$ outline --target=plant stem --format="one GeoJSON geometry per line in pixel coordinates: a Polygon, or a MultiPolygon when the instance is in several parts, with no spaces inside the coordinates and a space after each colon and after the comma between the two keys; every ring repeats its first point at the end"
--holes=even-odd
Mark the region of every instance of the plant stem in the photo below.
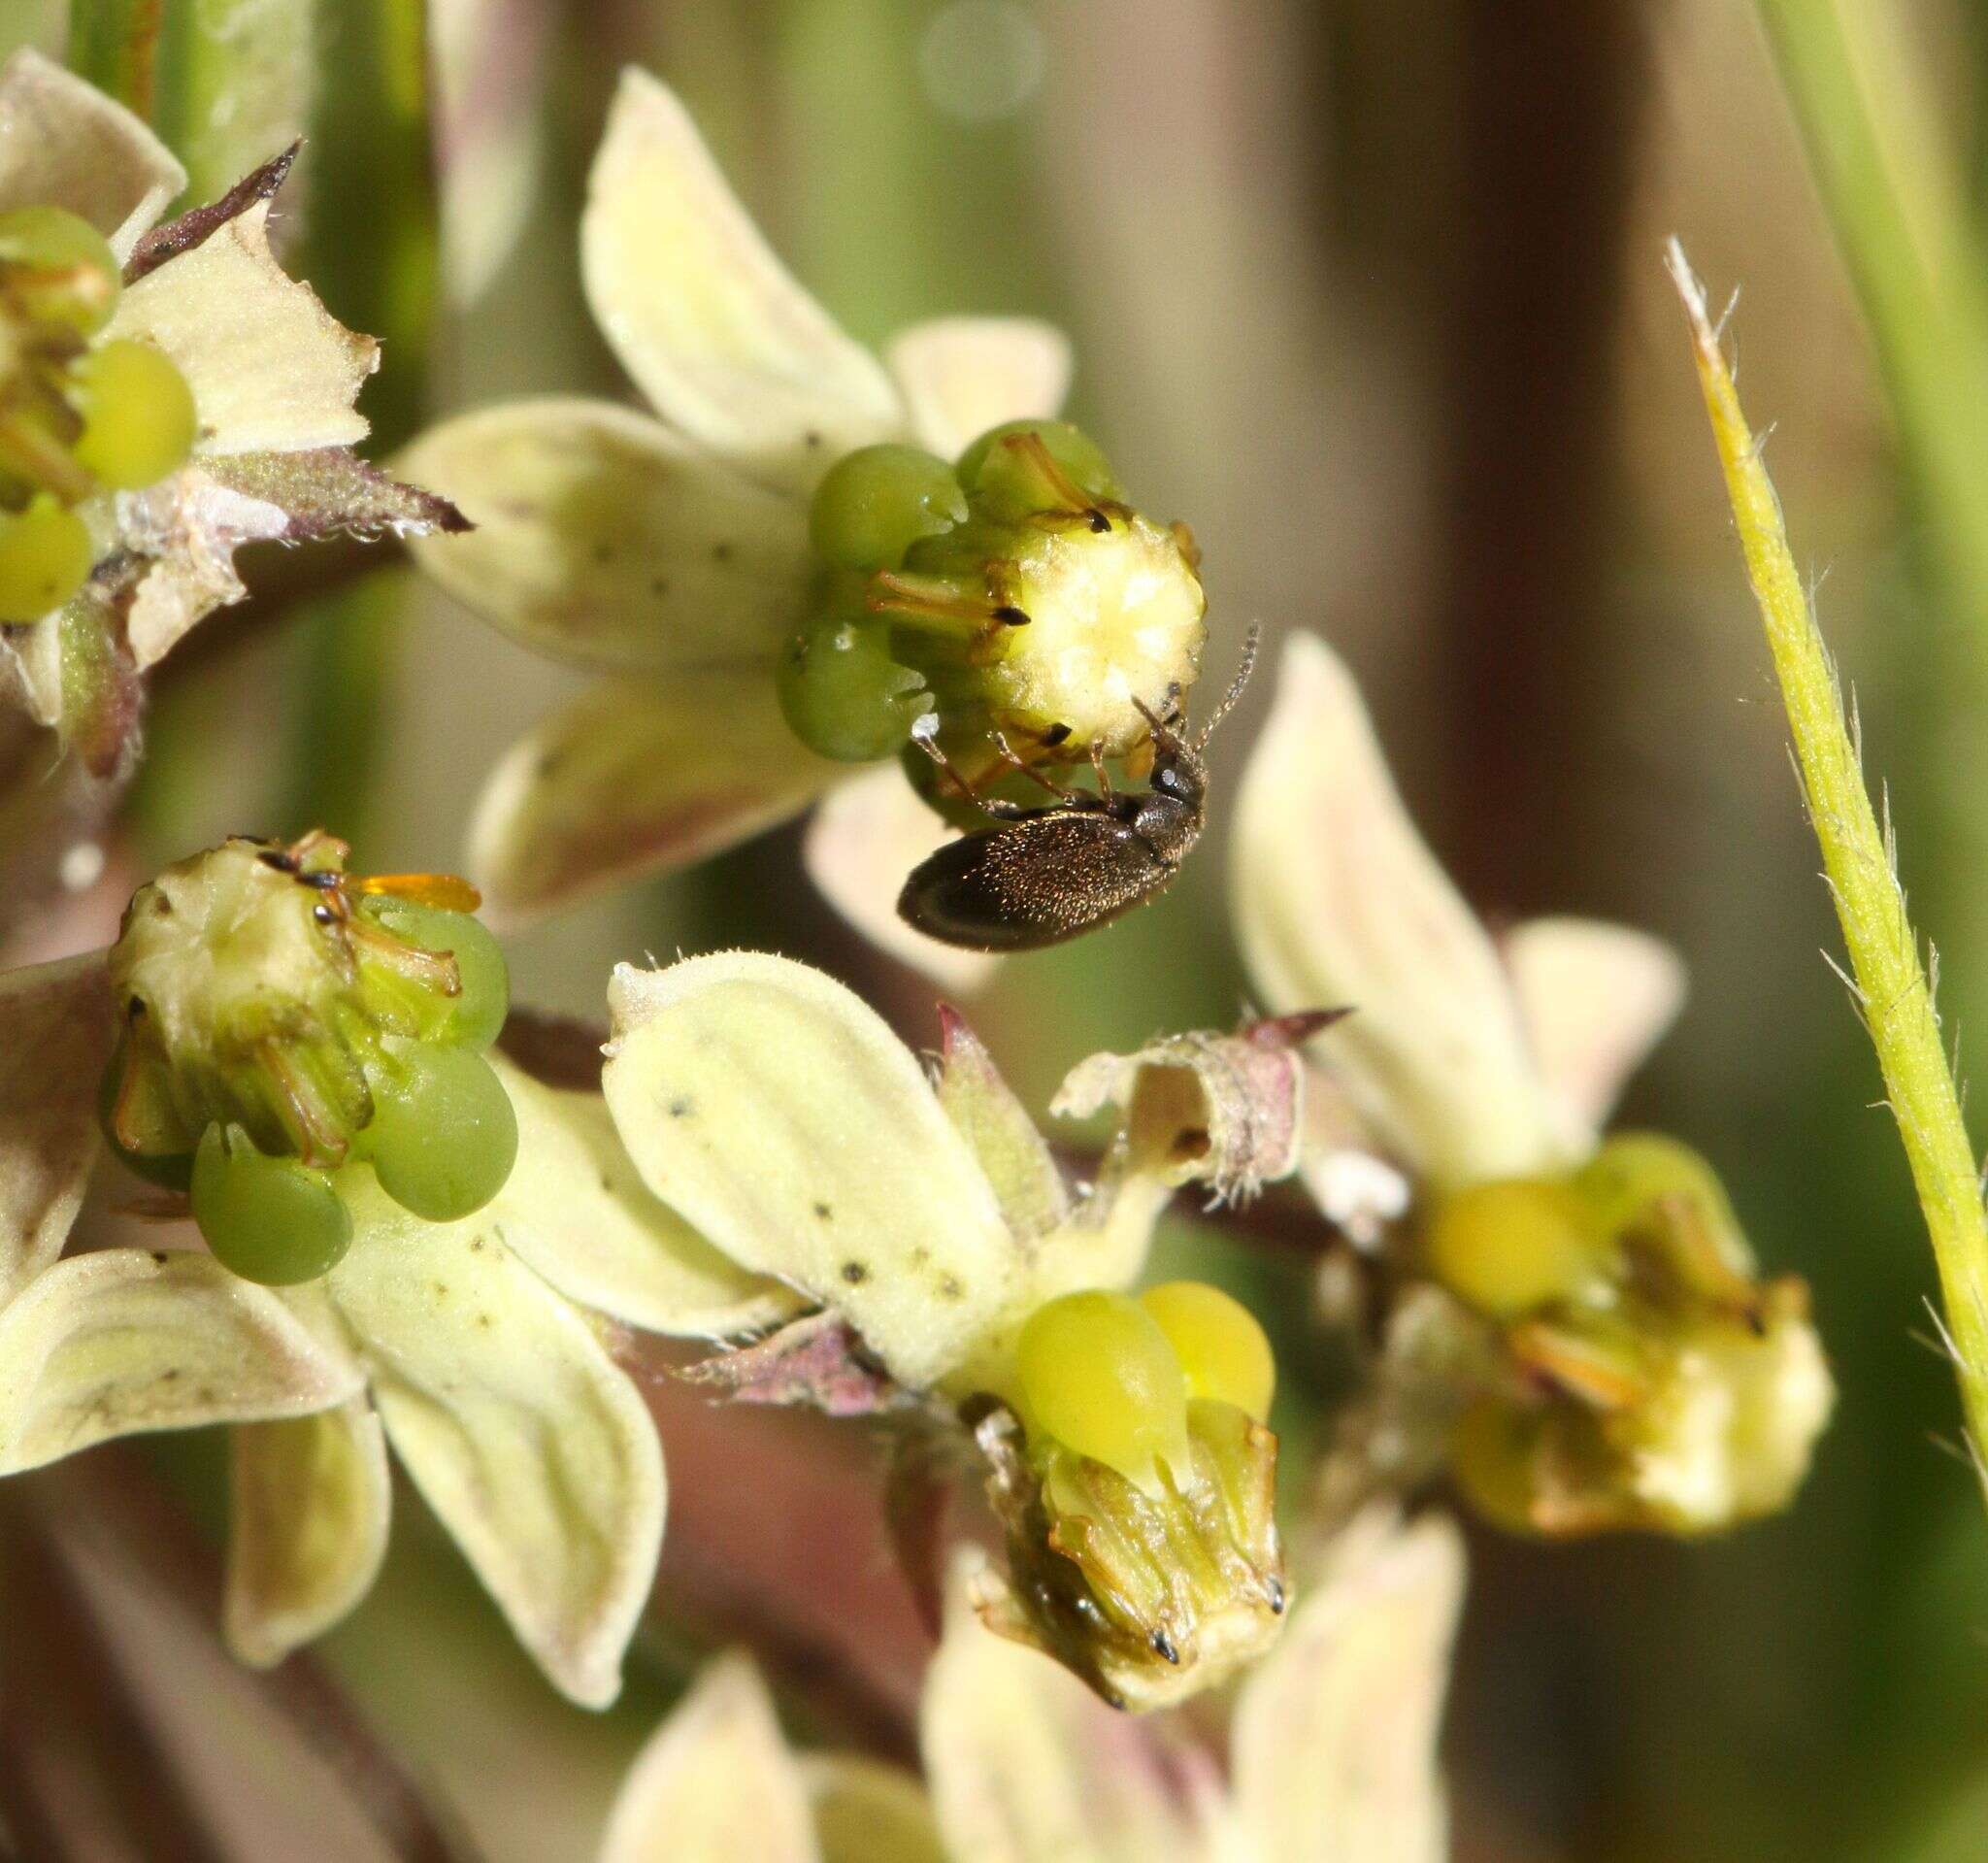
{"type": "Polygon", "coordinates": [[[1836,0],[1758,0],[1817,183],[1874,339],[1909,460],[1930,510],[1950,598],[1963,607],[1988,650],[1988,456],[1978,441],[1988,422],[1988,285],[1957,176],[1941,176],[1938,156],[1920,146],[1938,112],[1904,56],[1878,57],[1876,47],[1852,41],[1836,0]]]}
{"type": "MultiPolygon", "coordinates": [[[[315,116],[314,209],[304,269],[335,316],[381,339],[381,368],[364,397],[377,457],[412,439],[423,416],[440,273],[437,192],[430,130],[428,50],[422,0],[342,0],[318,9],[317,58],[321,74],[315,116]]],[[[408,583],[398,578],[370,578],[305,618],[292,664],[294,708],[285,732],[291,754],[279,818],[287,833],[323,825],[357,843],[369,837],[378,749],[384,738],[395,646],[405,614],[408,583]]]]}
{"type": "Polygon", "coordinates": [[[1674,240],[1666,258],[1691,324],[1697,364],[1750,581],[1757,600],[1791,726],[1805,794],[1853,970],[1855,997],[1872,1042],[1929,1231],[1943,1291],[1947,1333],[1977,1465],[1988,1455],[1988,1216],[1929,981],[1897,878],[1889,831],[1881,827],[1861,775],[1856,735],[1846,716],[1839,684],[1787,541],[1780,506],[1746,422],[1700,284],[1674,240]]]}

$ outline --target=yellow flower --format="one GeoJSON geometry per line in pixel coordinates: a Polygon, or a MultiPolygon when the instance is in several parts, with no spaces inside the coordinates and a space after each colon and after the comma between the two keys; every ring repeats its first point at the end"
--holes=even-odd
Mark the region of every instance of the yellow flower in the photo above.
{"type": "Polygon", "coordinates": [[[1451,1460],[1477,1503],[1505,1522],[1552,1533],[1629,1525],[1690,1533],[1716,1529],[1786,1506],[1804,1477],[1835,1392],[1799,1280],[1759,1281],[1753,1255],[1708,1165],[1670,1139],[1601,1133],[1622,1081],[1678,1012],[1685,981],[1674,953],[1638,931],[1573,918],[1530,921],[1494,943],[1455,891],[1406,815],[1351,677],[1321,641],[1300,634],[1286,645],[1275,709],[1246,770],[1238,804],[1231,886],[1236,928],[1248,969],[1271,1008],[1338,1001],[1355,1012],[1314,1044],[1305,1178],[1324,1212],[1370,1247],[1397,1235],[1391,1257],[1409,1281],[1380,1380],[1448,1383],[1451,1460]]]}
{"type": "Polygon", "coordinates": [[[744,1655],[713,1662],[635,1761],[611,1815],[600,1863],[1440,1863],[1448,1852],[1446,1813],[1435,1749],[1463,1580],[1462,1545],[1449,1523],[1431,1516],[1407,1527],[1376,1512],[1345,1530],[1280,1644],[1239,1687],[1229,1718],[1226,1772],[1198,1732],[1165,1717],[1128,1725],[1041,1658],[986,1634],[966,1607],[960,1585],[924,1689],[920,1726],[925,1783],[896,1767],[840,1754],[793,1754],[781,1738],[764,1683],[744,1655]]]}

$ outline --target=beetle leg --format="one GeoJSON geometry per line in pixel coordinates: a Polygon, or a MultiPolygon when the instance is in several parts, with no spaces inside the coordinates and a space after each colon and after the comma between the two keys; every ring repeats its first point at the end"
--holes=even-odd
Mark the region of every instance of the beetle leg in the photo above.
{"type": "Polygon", "coordinates": [[[1100,744],[1094,740],[1089,747],[1089,759],[1096,775],[1100,797],[1109,801],[1115,793],[1100,744]]]}
{"type": "Polygon", "coordinates": [[[1051,794],[1068,803],[1082,805],[1089,799],[1055,782],[1036,767],[1027,763],[1014,752],[1004,734],[997,730],[994,734],[994,742],[1003,760],[1010,768],[1025,776],[1051,794]]]}
{"type": "Polygon", "coordinates": [[[934,762],[960,797],[997,820],[1019,820],[1031,813],[1020,805],[996,798],[983,797],[938,745],[930,733],[918,730],[914,724],[911,738],[934,762]]]}

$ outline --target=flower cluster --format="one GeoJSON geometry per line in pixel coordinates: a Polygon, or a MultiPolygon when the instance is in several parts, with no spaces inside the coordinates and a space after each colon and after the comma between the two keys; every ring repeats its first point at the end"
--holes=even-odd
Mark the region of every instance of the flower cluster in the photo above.
{"type": "MultiPolygon", "coordinates": [[[[0,1476],[140,1431],[234,1426],[226,1631],[246,1661],[274,1662],[353,1608],[384,1554],[391,1447],[550,1680],[577,1703],[609,1703],[659,1558],[667,1495],[661,1447],[630,1368],[646,1332],[711,1346],[682,1376],[720,1397],[875,1419],[889,1449],[897,1549],[941,1640],[922,1722],[933,1798],[876,1767],[796,1767],[749,1666],[721,1660],[657,1736],[626,1788],[606,1856],[780,1857],[1162,1855],[1263,1863],[1315,1854],[1439,1863],[1447,1841],[1431,1748],[1462,1581],[1458,1537],[1439,1515],[1400,1524],[1410,1490],[1441,1471],[1491,1519],[1529,1533],[1712,1532],[1788,1505],[1835,1397],[1801,1281],[1764,1276],[1711,1164],[1668,1136],[1604,1131],[1620,1083],[1682,1003],[1678,960],[1640,933],[1561,918],[1491,938],[1453,890],[1403,810],[1353,682],[1326,646],[1295,635],[1237,805],[1231,894],[1238,944],[1271,1015],[1079,1061],[1049,1109],[1110,1127],[1094,1167],[1060,1162],[964,1018],[945,1006],[930,1066],[845,984],[787,957],[741,950],[614,970],[578,1079],[551,1084],[505,1052],[509,973],[466,881],[348,874],[342,841],[229,839],[140,887],[108,949],[0,977],[0,1476]],[[1276,1368],[1263,1326],[1220,1286],[1146,1277],[1155,1227],[1185,1186],[1231,1206],[1294,1174],[1350,1245],[1366,1308],[1362,1375],[1289,1556],[1277,1514],[1276,1368]],[[941,1558],[944,1470],[982,1481],[1006,1558],[941,1558]],[[1172,1721],[1124,1723],[1237,1679],[1229,1778],[1172,1721]]],[[[846,338],[768,251],[671,92],[629,73],[594,167],[580,248],[594,314],[656,416],[569,398],[496,407],[447,421],[408,456],[478,519],[359,463],[354,394],[377,358],[269,254],[280,157],[213,205],[154,226],[184,174],[135,117],[25,53],[0,68],[0,674],[100,779],[129,767],[140,673],[240,584],[234,548],[342,529],[408,531],[433,578],[519,640],[610,676],[504,757],[480,805],[471,860],[510,916],[716,849],[820,800],[809,859],[850,916],[912,961],[968,981],[984,960],[934,952],[889,912],[908,865],[1030,781],[1079,810],[1059,773],[1130,774],[1202,820],[1206,771],[1171,729],[1202,666],[1206,606],[1192,536],[1141,514],[1097,444],[1055,416],[1070,368],[1062,339],[1032,322],[959,318],[908,331],[883,364],[846,338]]]]}

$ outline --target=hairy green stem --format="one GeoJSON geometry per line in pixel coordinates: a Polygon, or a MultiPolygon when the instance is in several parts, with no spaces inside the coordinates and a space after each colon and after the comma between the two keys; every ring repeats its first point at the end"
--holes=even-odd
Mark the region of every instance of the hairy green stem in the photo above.
{"type": "Polygon", "coordinates": [[[1699,373],[1751,584],[1759,606],[1791,728],[1805,793],[1852,967],[1857,1003],[1874,1048],[1931,1238],[1943,1293],[1947,1332],[1977,1463],[1988,1458],[1988,1215],[1931,988],[1895,870],[1890,834],[1881,827],[1861,774],[1856,735],[1845,715],[1841,692],[1788,544],[1780,506],[1744,417],[1699,283],[1673,240],[1667,260],[1690,322],[1699,373]]]}

